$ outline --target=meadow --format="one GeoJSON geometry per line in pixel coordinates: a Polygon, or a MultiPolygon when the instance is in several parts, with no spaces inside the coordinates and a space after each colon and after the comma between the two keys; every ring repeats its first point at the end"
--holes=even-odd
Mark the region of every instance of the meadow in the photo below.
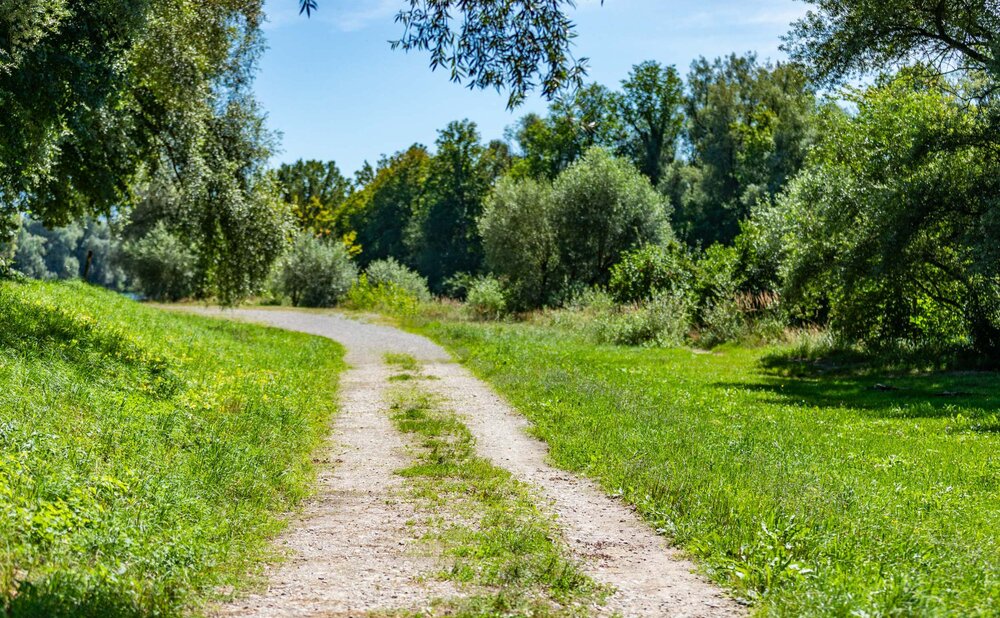
{"type": "Polygon", "coordinates": [[[709,577],[748,601],[758,615],[995,615],[1000,612],[1000,511],[996,507],[1000,491],[1000,377],[993,372],[889,372],[799,359],[789,348],[752,348],[727,345],[710,351],[603,346],[565,329],[527,324],[485,324],[443,320],[421,324],[417,329],[447,346],[534,422],[536,435],[549,444],[555,464],[594,478],[609,492],[634,505],[649,523],[690,553],[709,577]]]}
{"type": "Polygon", "coordinates": [[[308,493],[312,477],[311,458],[334,412],[338,373],[343,367],[343,348],[328,340],[255,326],[164,312],[88,286],[73,283],[0,282],[0,443],[0,616],[163,616],[199,613],[207,600],[248,584],[259,560],[270,555],[266,541],[282,526],[282,516],[308,493]]]}

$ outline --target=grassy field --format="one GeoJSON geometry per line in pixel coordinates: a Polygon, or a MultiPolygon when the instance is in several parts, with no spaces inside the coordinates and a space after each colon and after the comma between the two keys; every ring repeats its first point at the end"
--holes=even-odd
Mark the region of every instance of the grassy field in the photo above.
{"type": "Polygon", "coordinates": [[[750,601],[761,615],[907,616],[912,615],[999,615],[1000,607],[1000,375],[979,373],[885,375],[831,372],[829,367],[792,362],[773,351],[728,347],[709,352],[596,346],[561,330],[525,325],[491,325],[437,322],[420,329],[458,353],[470,367],[499,390],[536,424],[537,434],[551,446],[551,456],[557,465],[595,477],[607,490],[634,504],[648,521],[692,553],[709,576],[750,601]]]}
{"type": "Polygon", "coordinates": [[[243,581],[267,550],[267,538],[281,526],[278,517],[305,495],[311,476],[310,456],[334,411],[336,378],[342,367],[342,348],[326,340],[259,327],[162,312],[86,286],[74,284],[0,283],[0,616],[142,616],[188,613],[219,587],[243,581]]]}

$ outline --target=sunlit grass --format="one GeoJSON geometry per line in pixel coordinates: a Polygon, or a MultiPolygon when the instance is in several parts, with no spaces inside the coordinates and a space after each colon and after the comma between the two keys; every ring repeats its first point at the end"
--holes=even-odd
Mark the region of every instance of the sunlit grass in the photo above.
{"type": "Polygon", "coordinates": [[[527,486],[513,478],[511,474],[476,455],[474,438],[459,417],[434,397],[414,385],[393,388],[391,416],[398,430],[417,437],[417,461],[398,473],[407,478],[410,490],[429,514],[430,538],[443,554],[445,563],[443,577],[471,586],[463,598],[442,600],[435,612],[451,616],[545,616],[560,617],[589,615],[587,608],[599,601],[603,593],[568,556],[551,517],[540,511],[527,486]]]}
{"type": "Polygon", "coordinates": [[[598,346],[557,329],[528,326],[437,323],[423,329],[458,353],[471,368],[494,385],[533,422],[558,465],[597,478],[604,488],[637,506],[643,517],[697,557],[702,569],[715,580],[752,601],[757,613],[783,615],[997,615],[1000,605],[1000,375],[989,373],[888,374],[870,370],[862,375],[810,373],[798,365],[789,370],[777,351],[727,346],[708,354],[690,351],[598,346]]]}
{"type": "Polygon", "coordinates": [[[212,594],[216,586],[243,582],[267,548],[266,539],[280,527],[279,517],[307,493],[311,476],[310,455],[324,434],[335,404],[336,377],[342,368],[342,349],[331,341],[255,326],[163,312],[78,284],[4,283],[0,285],[0,614],[15,616],[142,616],[183,614],[212,594]]]}

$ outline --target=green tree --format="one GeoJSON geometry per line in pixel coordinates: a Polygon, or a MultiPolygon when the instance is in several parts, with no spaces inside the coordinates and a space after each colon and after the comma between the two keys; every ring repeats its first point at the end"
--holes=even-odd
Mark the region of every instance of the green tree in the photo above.
{"type": "Polygon", "coordinates": [[[428,278],[432,290],[440,291],[446,279],[458,273],[477,273],[482,267],[482,247],[476,223],[482,211],[484,201],[497,175],[506,166],[504,149],[498,144],[482,146],[476,124],[466,120],[453,122],[440,132],[436,145],[436,152],[430,164],[426,195],[422,208],[413,222],[407,243],[419,272],[428,278]]]}
{"type": "Polygon", "coordinates": [[[617,95],[605,87],[598,84],[590,84],[575,91],[571,94],[552,103],[546,118],[531,113],[522,118],[513,129],[508,131],[508,138],[517,144],[520,156],[514,171],[516,176],[551,180],[577,160],[591,147],[600,146],[615,150],[624,140],[624,129],[617,114],[617,95]]]}
{"type": "Polygon", "coordinates": [[[298,234],[288,251],[277,264],[277,279],[279,288],[292,302],[294,306],[317,307],[329,307],[334,305],[344,297],[358,276],[358,272],[343,244],[337,240],[320,239],[309,233],[303,232],[298,234]]]}
{"type": "Polygon", "coordinates": [[[694,62],[688,81],[686,141],[690,150],[690,160],[671,169],[663,187],[676,206],[674,221],[679,232],[690,244],[707,246],[716,242],[731,243],[739,232],[740,222],[747,219],[754,204],[778,193],[789,179],[801,168],[815,134],[812,125],[817,105],[802,70],[793,64],[760,64],[752,53],[741,57],[733,55],[710,62],[703,58],[694,62]]]}
{"type": "Polygon", "coordinates": [[[644,244],[665,242],[673,237],[668,222],[668,207],[664,199],[629,161],[616,157],[602,148],[593,148],[555,180],[553,191],[554,208],[553,225],[558,250],[561,275],[568,283],[587,286],[607,284],[611,267],[619,261],[623,253],[644,244]]]}
{"type": "Polygon", "coordinates": [[[628,132],[622,151],[633,159],[640,170],[655,186],[659,184],[663,169],[674,160],[683,124],[683,83],[673,66],[665,67],[653,61],[648,61],[635,66],[627,79],[622,82],[622,93],[618,100],[619,115],[628,132]]]}
{"type": "Polygon", "coordinates": [[[828,306],[832,327],[845,339],[876,347],[901,343],[967,344],[984,358],[1000,358],[1000,221],[1000,150],[993,141],[980,141],[987,118],[954,95],[945,94],[942,81],[909,71],[900,78],[851,97],[858,110],[856,117],[829,116],[823,129],[825,137],[811,157],[806,171],[792,183],[775,208],[763,214],[784,254],[782,265],[786,297],[809,314],[828,306]]]}
{"type": "Polygon", "coordinates": [[[553,301],[561,290],[561,283],[558,279],[558,254],[553,219],[554,206],[551,183],[545,180],[524,179],[518,180],[508,176],[499,181],[487,201],[479,223],[487,268],[503,281],[507,298],[513,310],[525,310],[541,307],[553,301]]]}
{"type": "Polygon", "coordinates": [[[383,160],[369,182],[349,197],[344,203],[340,217],[339,233],[357,232],[356,242],[363,248],[358,258],[363,267],[374,261],[392,258],[409,263],[407,252],[406,235],[412,224],[415,214],[419,212],[426,192],[432,157],[422,145],[414,145],[405,151],[383,160]]]}
{"type": "MultiPolygon", "coordinates": [[[[936,0],[932,1],[888,0],[873,2],[854,0],[806,0],[817,8],[794,24],[792,32],[786,37],[785,46],[795,59],[811,67],[817,77],[831,81],[872,71],[877,72],[916,61],[926,62],[947,70],[958,68],[987,74],[994,85],[1000,78],[1000,13],[995,0],[936,0]]],[[[993,86],[977,94],[995,92],[993,86]]]]}
{"type": "Polygon", "coordinates": [[[280,187],[282,200],[291,205],[299,229],[322,235],[331,234],[334,229],[336,212],[353,190],[351,181],[344,176],[333,161],[325,162],[301,159],[291,164],[283,164],[276,170],[276,178],[280,187]]]}
{"type": "Polygon", "coordinates": [[[5,112],[0,128],[0,209],[28,211],[49,225],[58,226],[84,214],[127,212],[143,195],[152,177],[174,186],[187,213],[172,229],[197,245],[205,281],[222,300],[233,300],[256,289],[277,253],[274,238],[282,235],[278,203],[269,183],[260,178],[273,141],[248,90],[261,45],[261,2],[257,0],[163,0],[111,0],[104,2],[65,0],[52,4],[58,11],[33,13],[26,21],[13,13],[0,16],[2,36],[20,41],[19,49],[4,59],[6,69],[0,72],[0,104],[5,112]]]}

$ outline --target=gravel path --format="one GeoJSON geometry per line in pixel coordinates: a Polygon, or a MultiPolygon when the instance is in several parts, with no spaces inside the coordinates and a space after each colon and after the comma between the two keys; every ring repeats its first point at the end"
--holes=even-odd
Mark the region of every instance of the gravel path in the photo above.
{"type": "Polygon", "coordinates": [[[342,316],[267,310],[196,310],[200,313],[226,316],[328,337],[345,345],[350,369],[343,378],[341,410],[333,430],[334,467],[323,467],[317,497],[309,503],[302,518],[280,541],[292,552],[292,559],[269,573],[269,591],[237,602],[221,610],[223,616],[269,616],[359,615],[371,610],[422,607],[432,599],[458,594],[445,583],[420,578],[433,570],[433,558],[415,556],[409,545],[416,540],[404,524],[413,514],[413,507],[398,500],[400,480],[392,472],[406,463],[402,439],[386,417],[382,397],[390,372],[381,362],[385,352],[408,353],[423,363],[425,373],[439,379],[428,381],[427,387],[441,395],[464,419],[476,439],[478,453],[533,486],[558,522],[568,546],[594,580],[615,588],[606,609],[627,617],[698,616],[739,616],[742,608],[692,571],[695,566],[678,555],[627,506],[603,493],[594,483],[551,466],[546,460],[547,446],[525,433],[529,423],[472,374],[452,360],[445,350],[425,338],[385,326],[355,321],[342,316]]]}

